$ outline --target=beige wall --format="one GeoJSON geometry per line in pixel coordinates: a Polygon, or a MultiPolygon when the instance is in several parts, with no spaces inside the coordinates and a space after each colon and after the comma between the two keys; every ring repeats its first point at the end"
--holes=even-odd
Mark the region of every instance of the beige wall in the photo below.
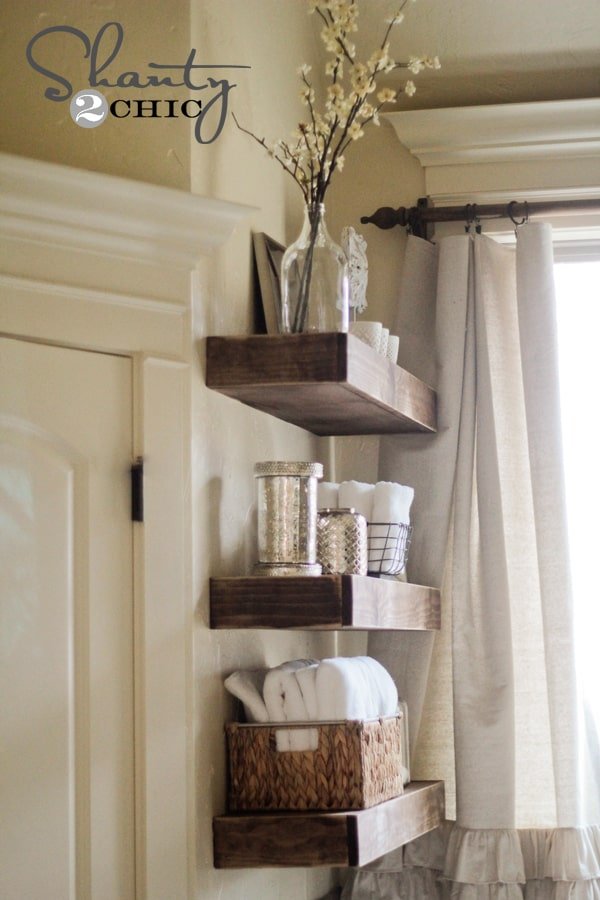
{"type": "MultiPolygon", "coordinates": [[[[183,189],[189,189],[189,122],[183,118],[163,119],[110,118],[94,129],[84,129],[74,124],[69,114],[69,101],[55,102],[43,96],[47,87],[57,85],[31,68],[26,58],[26,47],[33,36],[43,29],[56,25],[68,25],[85,32],[92,41],[103,24],[115,20],[123,24],[125,35],[120,52],[103,74],[112,81],[122,72],[134,70],[143,75],[149,62],[184,64],[190,49],[189,24],[189,0],[121,0],[117,3],[85,2],[78,0],[54,0],[46,5],[39,0],[7,0],[2,5],[0,40],[0,77],[2,86],[0,151],[183,189]]],[[[89,86],[89,61],[84,60],[81,43],[75,36],[57,33],[40,40],[34,51],[41,65],[67,78],[76,92],[89,86]]],[[[161,87],[138,90],[99,88],[110,102],[118,97],[184,99],[187,95],[183,89],[161,87]]]]}

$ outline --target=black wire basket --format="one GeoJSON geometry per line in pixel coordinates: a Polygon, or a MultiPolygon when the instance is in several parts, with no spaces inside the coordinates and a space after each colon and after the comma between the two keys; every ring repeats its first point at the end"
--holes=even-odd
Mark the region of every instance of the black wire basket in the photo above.
{"type": "Polygon", "coordinates": [[[369,523],[367,540],[368,552],[368,574],[373,576],[388,575],[396,575],[403,571],[406,565],[413,527],[402,523],[369,523]]]}

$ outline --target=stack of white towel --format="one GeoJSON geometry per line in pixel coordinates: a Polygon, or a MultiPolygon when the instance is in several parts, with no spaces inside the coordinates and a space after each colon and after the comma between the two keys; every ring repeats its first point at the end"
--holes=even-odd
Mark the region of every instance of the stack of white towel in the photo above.
{"type": "MultiPolygon", "coordinates": [[[[271,669],[235,672],[224,681],[227,690],[243,703],[247,721],[262,723],[361,720],[392,716],[402,711],[402,728],[403,784],[410,781],[409,758],[408,711],[406,703],[398,698],[396,686],[386,669],[370,657],[339,658],[324,660],[304,659],[290,661],[271,669]]],[[[278,751],[296,751],[317,750],[319,733],[313,728],[276,729],[276,745],[278,751]]]]}
{"type": "Polygon", "coordinates": [[[319,509],[328,508],[353,508],[365,517],[368,523],[383,523],[410,524],[410,510],[414,495],[414,488],[396,483],[383,481],[372,484],[355,481],[346,481],[339,484],[328,482],[320,482],[317,487],[317,504],[319,509]]]}
{"type": "MultiPolygon", "coordinates": [[[[225,680],[225,688],[243,703],[247,720],[251,722],[294,722],[362,720],[396,715],[398,710],[398,694],[393,680],[385,668],[371,657],[340,658],[317,660],[308,659],[294,660],[268,670],[234,672],[225,680]]],[[[308,750],[317,748],[318,734],[315,729],[278,730],[277,737],[277,750],[308,750]]]]}
{"type": "Polygon", "coordinates": [[[390,552],[386,551],[386,540],[391,532],[387,524],[410,525],[410,510],[414,497],[414,488],[391,482],[381,482],[371,484],[355,481],[346,481],[339,484],[328,482],[320,482],[317,487],[317,504],[319,509],[328,508],[353,508],[365,517],[369,526],[369,571],[384,573],[391,570],[386,568],[386,564],[390,557],[390,552]]]}

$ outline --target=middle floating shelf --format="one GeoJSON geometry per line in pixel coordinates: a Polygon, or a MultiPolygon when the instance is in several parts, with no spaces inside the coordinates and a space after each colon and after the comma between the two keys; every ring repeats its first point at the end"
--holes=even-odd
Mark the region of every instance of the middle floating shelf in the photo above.
{"type": "Polygon", "coordinates": [[[396,581],[356,575],[326,575],[317,577],[271,577],[259,576],[211,578],[210,583],[210,626],[214,629],[301,629],[324,630],[440,630],[440,592],[435,588],[396,581]]]}

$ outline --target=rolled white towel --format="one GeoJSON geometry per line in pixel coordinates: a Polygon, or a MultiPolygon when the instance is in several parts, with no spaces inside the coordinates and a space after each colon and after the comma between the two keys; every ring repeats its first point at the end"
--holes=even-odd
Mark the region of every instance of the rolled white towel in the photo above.
{"type": "Polygon", "coordinates": [[[340,484],[339,489],[339,508],[354,508],[356,512],[362,514],[367,520],[367,522],[372,521],[372,511],[373,505],[374,485],[355,481],[345,481],[340,484]]]}
{"type": "Polygon", "coordinates": [[[397,711],[398,701],[397,689],[393,680],[385,668],[375,660],[369,657],[354,657],[350,658],[337,658],[322,660],[318,667],[316,675],[316,690],[319,716],[319,720],[345,720],[366,719],[395,715],[397,711]]]}
{"type": "Polygon", "coordinates": [[[234,672],[225,680],[224,685],[229,692],[243,703],[247,721],[252,722],[268,722],[269,716],[263,697],[263,688],[267,669],[234,672]]]}
{"type": "Polygon", "coordinates": [[[382,481],[375,484],[373,495],[373,513],[370,521],[374,522],[410,524],[410,510],[414,495],[414,488],[395,483],[382,481]]]}
{"type": "Polygon", "coordinates": [[[369,550],[368,571],[372,573],[388,574],[398,572],[398,543],[403,536],[401,529],[392,525],[410,525],[410,510],[414,495],[414,488],[391,482],[379,482],[375,485],[372,522],[369,526],[369,550]]]}
{"type": "Polygon", "coordinates": [[[378,351],[381,355],[386,356],[387,352],[388,342],[390,333],[388,328],[383,327],[379,346],[378,351]]]}
{"type": "Polygon", "coordinates": [[[398,336],[389,334],[388,341],[386,353],[387,358],[393,363],[396,364],[398,358],[399,348],[399,344],[400,340],[398,336]]]}
{"type": "MultiPolygon", "coordinates": [[[[300,659],[287,662],[266,672],[263,690],[263,697],[270,721],[281,722],[304,722],[310,718],[296,675],[299,669],[315,665],[317,660],[300,659]]],[[[281,729],[276,732],[277,751],[295,751],[316,749],[318,744],[318,733],[313,729],[303,729],[285,730],[281,729]]]]}
{"type": "Polygon", "coordinates": [[[338,508],[339,484],[327,482],[319,482],[317,485],[317,505],[318,509],[322,509],[329,508],[333,509],[338,508]]]}

